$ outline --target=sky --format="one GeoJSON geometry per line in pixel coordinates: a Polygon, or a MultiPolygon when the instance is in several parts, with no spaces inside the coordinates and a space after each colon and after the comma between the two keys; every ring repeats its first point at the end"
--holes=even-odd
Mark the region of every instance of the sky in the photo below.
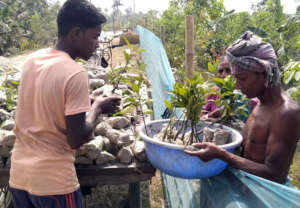
{"type": "MultiPolygon", "coordinates": [[[[133,2],[135,2],[135,11],[138,12],[140,11],[146,13],[149,9],[155,10],[162,11],[167,9],[169,5],[169,0],[121,0],[121,3],[125,6],[119,7],[124,9],[129,7],[133,8],[133,2]]],[[[251,6],[254,2],[254,5],[262,0],[224,0],[224,4],[226,9],[229,10],[235,9],[236,12],[247,11],[251,12],[251,6]]],[[[300,5],[300,0],[281,0],[281,4],[283,5],[284,11],[285,13],[289,13],[290,14],[295,13],[297,6],[300,5]]],[[[104,10],[106,7],[110,13],[111,9],[113,1],[114,0],[91,0],[92,3],[98,7],[102,8],[104,10]]],[[[62,3],[66,0],[58,0],[62,3]]]]}

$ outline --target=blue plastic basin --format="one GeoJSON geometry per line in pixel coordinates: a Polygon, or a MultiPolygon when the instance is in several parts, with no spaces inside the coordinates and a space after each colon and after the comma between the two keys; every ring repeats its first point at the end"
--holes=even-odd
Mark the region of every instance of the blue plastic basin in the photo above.
{"type": "MultiPolygon", "coordinates": [[[[163,124],[169,122],[169,120],[158,120],[156,121],[152,121],[146,124],[148,135],[148,137],[145,133],[145,129],[143,125],[139,132],[140,137],[144,140],[145,144],[146,152],[148,158],[150,162],[153,166],[166,173],[173,176],[187,179],[204,178],[210,177],[218,174],[222,172],[226,167],[227,163],[219,159],[214,159],[207,162],[203,162],[202,160],[197,157],[188,155],[189,154],[184,153],[184,146],[180,145],[172,144],[160,141],[154,137],[161,129],[163,124]]],[[[231,143],[219,146],[232,153],[236,147],[240,145],[242,141],[242,137],[240,133],[233,129],[225,126],[222,128],[229,129],[232,131],[231,143]]],[[[204,123],[203,121],[202,125],[207,125],[210,123],[204,123]]]]}

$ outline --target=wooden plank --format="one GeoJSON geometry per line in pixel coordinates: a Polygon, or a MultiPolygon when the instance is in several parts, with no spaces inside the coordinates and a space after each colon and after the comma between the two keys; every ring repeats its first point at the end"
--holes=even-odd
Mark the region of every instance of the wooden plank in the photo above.
{"type": "MultiPolygon", "coordinates": [[[[141,181],[145,181],[150,179],[155,175],[155,169],[148,163],[133,163],[129,165],[118,164],[106,166],[88,165],[84,166],[76,167],[76,170],[79,182],[83,186],[109,185],[125,184],[134,183],[141,181]]],[[[0,187],[4,187],[8,185],[9,175],[9,168],[0,168],[0,187]]]]}
{"type": "Polygon", "coordinates": [[[92,176],[82,176],[78,175],[79,182],[81,185],[82,186],[87,186],[106,185],[116,185],[125,184],[136,183],[136,182],[149,180],[155,175],[150,173],[148,174],[135,174],[115,175],[101,175],[90,177],[92,176]]]}
{"type": "Polygon", "coordinates": [[[134,174],[153,173],[154,173],[155,169],[148,163],[133,163],[128,165],[122,164],[117,164],[105,166],[89,165],[84,165],[78,166],[76,167],[77,175],[86,175],[90,176],[99,175],[115,175],[134,174]]]}

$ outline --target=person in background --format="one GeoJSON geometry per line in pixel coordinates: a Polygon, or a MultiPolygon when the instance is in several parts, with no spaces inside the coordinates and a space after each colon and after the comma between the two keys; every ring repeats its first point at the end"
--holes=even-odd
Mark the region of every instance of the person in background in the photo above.
{"type": "Polygon", "coordinates": [[[262,41],[261,39],[250,32],[246,32],[232,45],[226,51],[227,56],[230,66],[232,75],[236,77],[236,88],[241,90],[249,99],[257,97],[260,101],[250,115],[242,131],[243,141],[242,145],[243,149],[241,156],[236,155],[225,150],[212,143],[202,143],[194,144],[196,151],[191,151],[185,150],[186,153],[194,156],[198,156],[201,160],[206,161],[216,158],[223,160],[233,167],[281,184],[286,182],[289,169],[292,162],[293,158],[300,135],[300,107],[286,95],[281,86],[276,54],[271,44],[262,41]]]}
{"type": "Polygon", "coordinates": [[[89,141],[98,115],[102,113],[111,113],[118,109],[120,102],[120,97],[111,97],[103,98],[94,94],[92,106],[89,97],[88,72],[73,60],[77,58],[89,59],[97,47],[98,38],[101,32],[101,25],[107,21],[90,2],[85,0],[67,0],[59,11],[57,18],[58,32],[58,38],[54,47],[37,51],[30,55],[23,66],[19,90],[15,127],[14,131],[16,138],[11,158],[11,164],[9,184],[13,199],[14,208],[47,208],[82,207],[82,198],[74,164],[75,158],[75,150],[85,143],[89,141]]]}
{"type": "MultiPolygon", "coordinates": [[[[212,94],[205,98],[209,101],[203,106],[203,112],[200,116],[202,120],[213,122],[217,122],[218,118],[222,115],[224,109],[221,107],[216,106],[216,104],[215,100],[219,98],[217,94],[212,94]]],[[[224,79],[226,76],[230,76],[231,74],[230,66],[226,56],[222,56],[220,59],[220,63],[218,67],[217,77],[220,78],[224,79]]],[[[249,114],[254,109],[258,102],[258,98],[252,98],[254,99],[250,99],[248,104],[249,106],[249,114]]],[[[247,118],[242,118],[243,121],[246,121],[247,118]]],[[[219,91],[219,88],[215,89],[219,91]]]]}

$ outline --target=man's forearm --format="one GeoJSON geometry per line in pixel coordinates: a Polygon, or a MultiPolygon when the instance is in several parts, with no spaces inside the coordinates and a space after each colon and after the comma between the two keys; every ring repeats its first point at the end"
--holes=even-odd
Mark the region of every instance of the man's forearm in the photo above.
{"type": "Polygon", "coordinates": [[[101,112],[102,111],[98,109],[100,108],[97,108],[93,106],[92,105],[92,109],[91,110],[86,117],[86,122],[91,125],[94,130],[96,124],[96,120],[99,115],[101,112]]]}
{"type": "Polygon", "coordinates": [[[233,167],[237,169],[240,169],[252,174],[268,179],[274,181],[281,183],[285,183],[284,182],[285,179],[282,179],[276,176],[275,172],[273,171],[268,167],[264,164],[255,162],[239,156],[229,152],[224,149],[222,149],[220,153],[219,159],[223,160],[233,167]]]}

